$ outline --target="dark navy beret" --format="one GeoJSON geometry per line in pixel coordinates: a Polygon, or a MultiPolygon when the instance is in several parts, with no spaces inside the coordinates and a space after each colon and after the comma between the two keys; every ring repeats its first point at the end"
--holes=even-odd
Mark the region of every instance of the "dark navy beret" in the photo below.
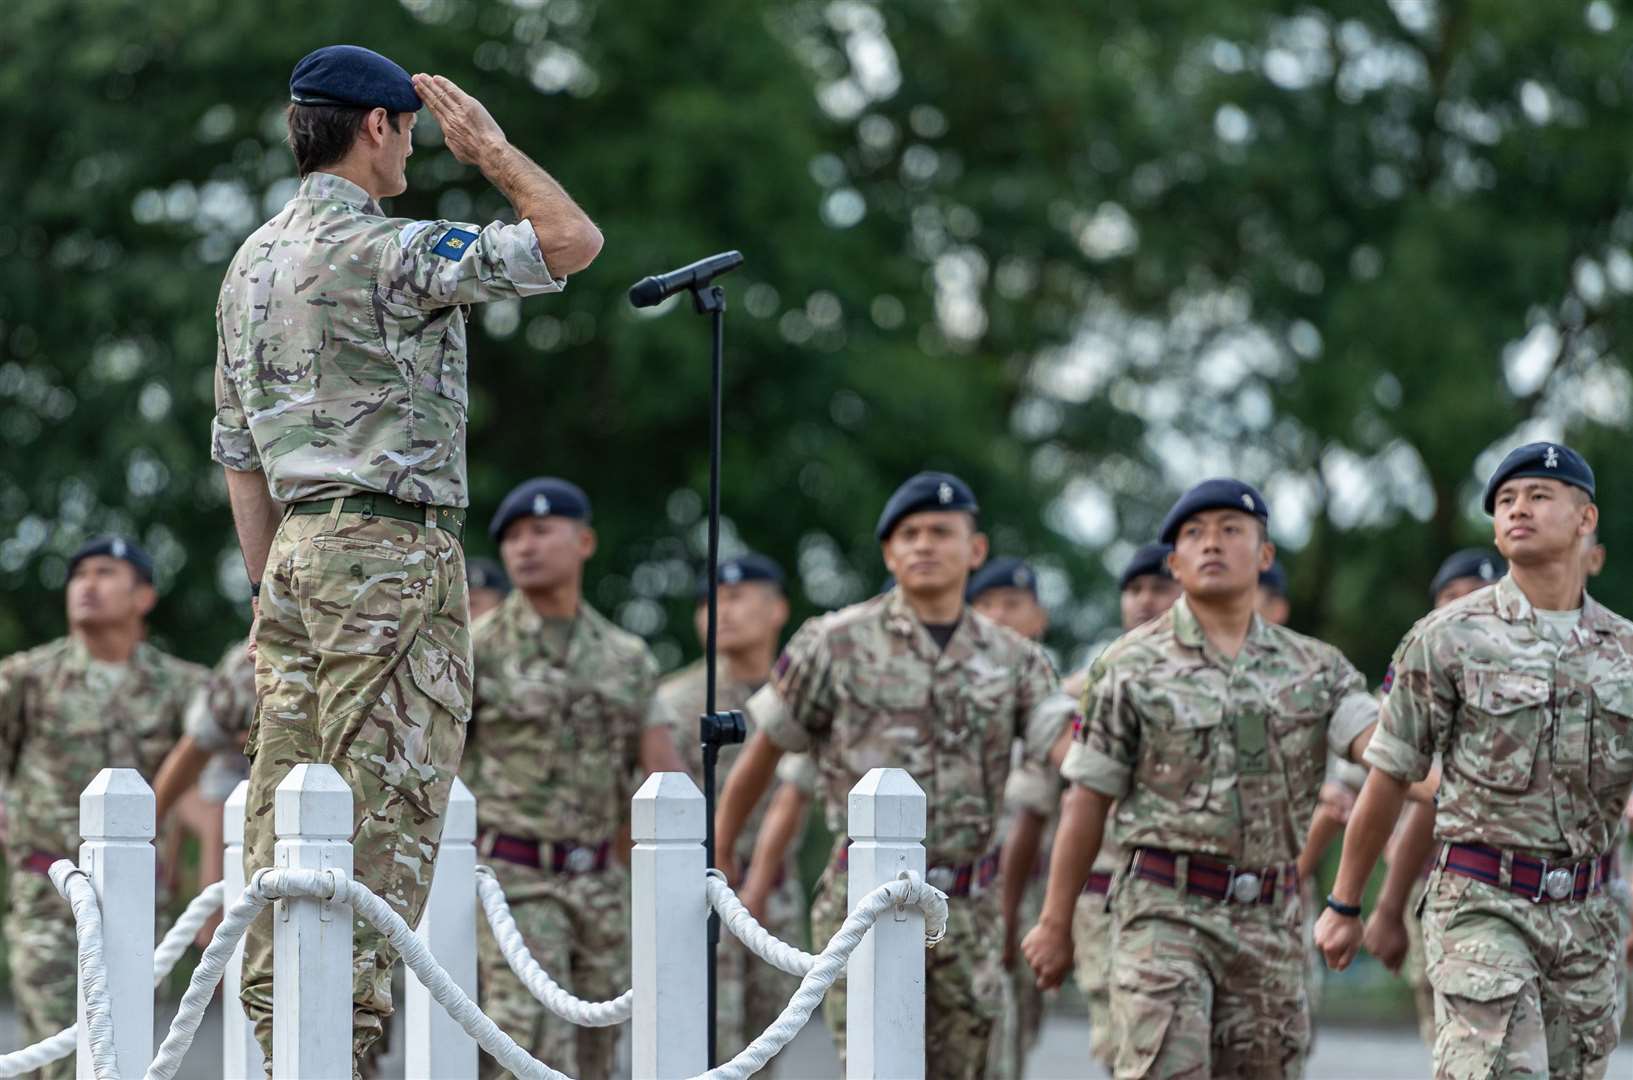
{"type": "Polygon", "coordinates": [[[1484,492],[1483,505],[1488,515],[1493,513],[1497,491],[1507,480],[1529,477],[1539,477],[1553,479],[1582,489],[1592,498],[1595,493],[1595,481],[1593,471],[1581,455],[1563,444],[1544,442],[1535,442],[1516,448],[1506,456],[1488,481],[1484,492]]]}
{"type": "Polygon", "coordinates": [[[1273,560],[1270,568],[1260,573],[1259,578],[1259,585],[1270,590],[1276,594],[1284,597],[1288,595],[1288,580],[1285,568],[1279,560],[1273,560]]]}
{"type": "Polygon", "coordinates": [[[969,579],[966,591],[966,601],[973,601],[981,594],[994,588],[1019,588],[1037,596],[1036,575],[1032,568],[1023,560],[1015,557],[1003,557],[990,560],[974,572],[969,579]]]}
{"type": "Polygon", "coordinates": [[[290,98],[292,103],[303,105],[340,105],[366,107],[382,107],[392,112],[417,112],[423,105],[406,70],[391,60],[369,49],[352,45],[333,45],[314,50],[297,63],[290,77],[290,98]]]}
{"type": "Polygon", "coordinates": [[[1118,583],[1119,591],[1126,590],[1133,581],[1141,576],[1156,575],[1172,577],[1167,564],[1167,557],[1172,551],[1172,546],[1157,542],[1153,542],[1140,546],[1121,572],[1118,583]]]}
{"type": "Polygon", "coordinates": [[[972,490],[961,479],[949,473],[926,471],[912,477],[899,486],[887,502],[877,524],[876,537],[882,542],[889,538],[901,520],[910,514],[922,511],[959,511],[978,513],[979,507],[972,490]]]}
{"type": "Polygon", "coordinates": [[[507,595],[511,590],[511,584],[501,564],[494,559],[483,557],[472,557],[466,559],[466,574],[467,584],[470,589],[491,589],[507,595]]]}
{"type": "Polygon", "coordinates": [[[1236,509],[1253,515],[1268,524],[1269,508],[1263,497],[1254,487],[1241,481],[1229,478],[1213,478],[1199,483],[1182,495],[1163,519],[1158,539],[1165,544],[1173,544],[1183,523],[1200,512],[1217,509],[1236,509]]]}
{"type": "Polygon", "coordinates": [[[556,516],[585,521],[591,518],[591,504],[586,494],[576,485],[560,478],[542,477],[528,480],[517,486],[504,498],[489,525],[489,536],[496,541],[500,540],[509,524],[519,518],[531,516],[543,517],[556,516]]]}
{"type": "MultiPolygon", "coordinates": [[[[781,589],[785,581],[785,575],[780,565],[767,556],[755,553],[748,553],[738,557],[721,561],[717,574],[718,583],[723,586],[751,582],[762,582],[772,584],[781,589]]],[[[708,593],[708,576],[704,574],[699,577],[696,589],[696,595],[699,601],[706,600],[708,593]]]]}
{"type": "Polygon", "coordinates": [[[1458,551],[1445,560],[1435,574],[1430,586],[1429,593],[1431,601],[1451,582],[1464,578],[1475,578],[1487,584],[1494,582],[1507,572],[1506,561],[1495,551],[1484,548],[1472,548],[1458,551]]]}
{"type": "Polygon", "coordinates": [[[153,563],[150,555],[132,540],[121,536],[113,535],[93,538],[85,543],[71,555],[68,564],[68,576],[72,576],[78,564],[86,558],[93,556],[108,556],[125,561],[133,567],[141,580],[151,584],[153,580],[153,563]]]}

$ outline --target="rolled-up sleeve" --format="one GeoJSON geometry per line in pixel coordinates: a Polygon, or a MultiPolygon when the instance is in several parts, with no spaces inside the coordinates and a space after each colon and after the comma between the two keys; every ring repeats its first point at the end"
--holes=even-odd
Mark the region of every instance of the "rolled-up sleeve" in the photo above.
{"type": "Polygon", "coordinates": [[[1115,799],[1123,798],[1129,791],[1140,745],[1138,715],[1130,708],[1124,691],[1126,676],[1113,666],[1094,678],[1085,694],[1082,716],[1076,722],[1073,741],[1060,770],[1065,779],[1115,799]]]}
{"type": "Polygon", "coordinates": [[[1456,682],[1448,670],[1436,662],[1428,633],[1420,631],[1409,636],[1398,649],[1386,680],[1386,693],[1379,713],[1379,724],[1363,757],[1369,766],[1410,784],[1426,778],[1444,733],[1448,731],[1458,705],[1456,682]]]}
{"type": "Polygon", "coordinates": [[[217,307],[217,350],[214,383],[215,412],[211,427],[211,459],[224,467],[239,472],[251,472],[260,468],[260,457],[249,426],[248,417],[230,369],[231,361],[222,325],[221,310],[217,307]]]}
{"type": "Polygon", "coordinates": [[[807,797],[814,797],[819,791],[820,775],[814,761],[808,753],[790,753],[784,755],[777,765],[776,775],[780,782],[789,784],[807,797]]]}
{"type": "Polygon", "coordinates": [[[789,643],[774,668],[771,680],[751,697],[745,708],[751,721],[777,746],[784,751],[799,753],[811,750],[817,738],[825,735],[831,726],[834,706],[831,683],[830,660],[821,616],[807,622],[789,643]]]}
{"type": "Polygon", "coordinates": [[[494,301],[562,291],[566,280],[554,277],[546,264],[530,221],[507,224],[496,222],[484,226],[440,220],[401,221],[395,239],[383,244],[378,275],[383,288],[424,308],[431,309],[494,301]]]}

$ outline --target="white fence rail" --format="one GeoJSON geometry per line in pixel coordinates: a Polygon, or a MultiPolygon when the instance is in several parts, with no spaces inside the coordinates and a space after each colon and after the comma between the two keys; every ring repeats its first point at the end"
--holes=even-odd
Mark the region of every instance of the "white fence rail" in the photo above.
{"type": "MultiPolygon", "coordinates": [[[[704,801],[689,777],[678,773],[651,775],[632,801],[632,992],[619,1002],[581,1003],[543,978],[528,980],[561,1012],[608,1024],[632,1012],[634,1076],[656,1080],[745,1076],[790,1039],[848,962],[849,1078],[923,1078],[924,949],[945,927],[945,897],[923,884],[926,797],[904,770],[875,769],[850,794],[849,921],[819,955],[806,954],[767,935],[704,866],[704,801]],[[734,1062],[706,1074],[704,973],[707,914],[712,903],[754,951],[806,976],[800,991],[771,1029],[734,1062]]],[[[508,1042],[460,996],[476,995],[476,921],[479,916],[475,801],[461,783],[454,784],[433,888],[415,938],[352,878],[352,794],[332,767],[307,764],[294,768],[275,793],[276,870],[246,883],[243,866],[244,783],[225,804],[225,903],[240,910],[222,928],[240,934],[257,905],[272,903],[274,955],[273,1077],[298,1080],[351,1074],[352,912],[397,922],[397,941],[464,1023],[450,1015],[411,972],[406,1003],[406,1077],[474,1080],[479,1065],[474,1030],[489,1047],[508,1042]]],[[[96,911],[82,911],[81,940],[100,915],[100,944],[80,955],[79,1076],[113,1080],[151,1075],[154,973],[154,809],[152,792],[133,770],[103,770],[82,796],[80,869],[62,861],[52,876],[83,910],[94,888],[96,911]]],[[[238,1001],[243,948],[218,935],[213,972],[225,967],[223,1076],[259,1076],[261,1053],[238,1001]]],[[[503,908],[491,877],[482,884],[491,911],[503,908]]],[[[532,963],[515,944],[508,952],[513,966],[532,963]]],[[[200,1011],[208,988],[195,986],[188,991],[200,1011]]],[[[558,1075],[533,1063],[527,1075],[558,1075]]],[[[207,904],[192,905],[201,921],[207,904]]],[[[169,1075],[173,1060],[153,1073],[169,1075]]]]}

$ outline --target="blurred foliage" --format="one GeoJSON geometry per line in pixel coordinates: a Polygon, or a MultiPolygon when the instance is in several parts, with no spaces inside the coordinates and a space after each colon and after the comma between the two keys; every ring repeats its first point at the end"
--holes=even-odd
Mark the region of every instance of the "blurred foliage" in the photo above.
{"type": "MultiPolygon", "coordinates": [[[[1630,376],[1614,342],[1633,290],[1629,196],[1633,25],[1605,0],[1374,0],[1004,4],[971,0],[723,0],[688,18],[667,7],[584,0],[415,0],[376,4],[11,0],[0,50],[0,148],[0,544],[0,654],[60,633],[64,556],[89,532],[126,528],[154,548],[166,590],[154,636],[187,656],[210,661],[244,625],[244,586],[218,471],[207,461],[213,298],[231,251],[293,191],[281,116],[289,67],[313,46],[349,40],[452,77],[488,103],[513,140],[559,177],[605,230],[606,252],[560,296],[486,308],[475,317],[471,454],[477,526],[511,484],[536,472],[572,476],[592,493],[602,540],[588,595],[674,662],[696,649],[686,614],[701,547],[708,375],[706,324],[679,303],[639,316],[623,298],[635,278],[732,246],[749,259],[727,284],[727,543],[764,549],[800,572],[798,616],[868,596],[883,575],[870,527],[887,491],[916,468],[951,468],[974,483],[999,550],[1038,558],[1061,652],[1076,655],[1115,619],[1110,575],[1183,485],[1231,471],[1265,486],[1292,574],[1296,625],[1336,642],[1371,674],[1426,603],[1425,583],[1444,553],[1490,535],[1475,500],[1481,476],[1507,445],[1538,432],[1577,441],[1600,466],[1610,565],[1598,591],[1626,608],[1633,534],[1612,475],[1629,416],[1630,376]]],[[[483,221],[510,211],[480,176],[453,161],[424,122],[396,214],[483,221]]]]}

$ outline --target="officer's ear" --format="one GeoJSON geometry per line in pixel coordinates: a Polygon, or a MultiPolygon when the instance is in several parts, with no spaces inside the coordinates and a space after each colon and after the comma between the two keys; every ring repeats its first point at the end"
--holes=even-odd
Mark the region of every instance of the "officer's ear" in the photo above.
{"type": "Polygon", "coordinates": [[[156,588],[151,584],[138,579],[134,589],[134,597],[137,613],[140,617],[145,619],[156,606],[157,598],[156,588]]]}
{"type": "Polygon", "coordinates": [[[596,552],[598,544],[598,538],[594,528],[587,523],[581,523],[579,529],[579,552],[583,560],[587,561],[593,557],[596,552]]]}
{"type": "Polygon", "coordinates": [[[1268,539],[1267,531],[1261,525],[1261,534],[1262,538],[1260,559],[1258,567],[1259,572],[1263,573],[1269,570],[1275,562],[1276,549],[1274,543],[1268,539]]]}
{"type": "Polygon", "coordinates": [[[1599,512],[1597,505],[1589,498],[1584,498],[1583,513],[1582,521],[1578,524],[1578,535],[1585,538],[1598,530],[1599,512]]]}
{"type": "Polygon", "coordinates": [[[969,569],[973,571],[983,565],[987,559],[990,549],[990,541],[986,534],[976,530],[971,537],[971,559],[969,569]]]}

